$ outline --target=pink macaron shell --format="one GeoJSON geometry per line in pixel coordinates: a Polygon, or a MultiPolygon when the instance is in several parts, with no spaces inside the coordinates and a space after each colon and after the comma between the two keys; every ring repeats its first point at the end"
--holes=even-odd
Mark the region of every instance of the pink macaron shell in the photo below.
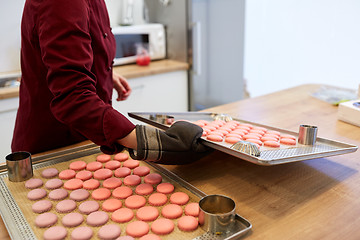
{"type": "Polygon", "coordinates": [[[136,213],[137,220],[138,219],[144,221],[153,221],[159,216],[159,212],[157,208],[150,206],[145,206],[140,208],[139,208],[136,213]]]}
{"type": "Polygon", "coordinates": [[[124,181],[123,181],[125,185],[130,186],[135,186],[141,183],[141,177],[137,175],[128,175],[130,176],[126,176],[124,179],[124,181]]]}
{"type": "Polygon", "coordinates": [[[75,201],[78,201],[76,202],[87,200],[90,195],[89,191],[88,191],[85,189],[77,189],[73,191],[70,194],[69,198],[75,201]]]}
{"type": "Polygon", "coordinates": [[[121,199],[125,199],[132,195],[133,194],[132,189],[126,186],[120,186],[122,187],[118,187],[112,191],[112,195],[114,198],[121,199]]]}
{"type": "Polygon", "coordinates": [[[167,203],[168,200],[166,195],[162,193],[154,193],[150,195],[148,199],[149,204],[153,206],[161,206],[167,203]]]}
{"type": "Polygon", "coordinates": [[[200,209],[199,206],[199,204],[195,202],[191,203],[190,203],[186,205],[184,210],[185,214],[186,215],[191,216],[198,217],[200,209]]]}
{"type": "Polygon", "coordinates": [[[213,131],[209,134],[212,135],[218,135],[222,137],[224,137],[225,133],[221,131],[217,130],[213,131]]]}
{"type": "Polygon", "coordinates": [[[86,169],[86,170],[94,172],[95,171],[102,168],[103,166],[101,162],[93,161],[95,162],[91,162],[87,164],[86,169]]]}
{"type": "Polygon", "coordinates": [[[66,198],[69,194],[67,190],[60,188],[58,189],[56,189],[49,192],[48,196],[50,200],[56,200],[54,201],[61,200],[62,200],[66,198]]]}
{"type": "Polygon", "coordinates": [[[94,179],[90,179],[83,182],[83,188],[88,190],[92,190],[96,189],[100,186],[100,182],[98,180],[94,179]]]}
{"type": "Polygon", "coordinates": [[[267,133],[262,136],[264,137],[268,137],[275,138],[277,140],[281,139],[280,138],[280,136],[273,134],[271,134],[267,133]]]}
{"type": "Polygon", "coordinates": [[[137,209],[142,207],[145,206],[146,202],[146,200],[143,196],[137,195],[131,195],[133,196],[129,196],[125,201],[125,206],[131,209],[137,209]]]}
{"type": "Polygon", "coordinates": [[[288,145],[296,145],[296,141],[295,139],[287,138],[281,138],[280,141],[281,144],[288,145]]]}
{"type": "Polygon", "coordinates": [[[179,205],[175,204],[169,204],[165,206],[164,206],[161,211],[162,216],[168,219],[175,219],[180,217],[181,215],[182,217],[183,212],[182,208],[179,205]]]}
{"type": "Polygon", "coordinates": [[[156,188],[157,192],[165,194],[169,194],[173,192],[175,188],[173,184],[165,182],[164,183],[160,183],[156,188]]]}
{"type": "Polygon", "coordinates": [[[86,220],[86,222],[89,226],[96,227],[101,226],[107,223],[109,219],[109,217],[107,213],[103,211],[97,211],[89,214],[86,220]]]}
{"type": "Polygon", "coordinates": [[[141,237],[145,235],[149,232],[149,226],[146,222],[140,221],[136,221],[129,223],[126,227],[126,233],[131,236],[136,238],[141,237]]]}
{"type": "Polygon", "coordinates": [[[120,161],[121,162],[125,161],[129,159],[129,155],[126,153],[118,153],[114,156],[114,160],[120,161]]]}
{"type": "Polygon", "coordinates": [[[75,177],[76,173],[74,170],[70,169],[68,169],[61,171],[59,174],[59,178],[63,180],[66,180],[71,179],[75,177]]]}
{"type": "Polygon", "coordinates": [[[253,134],[247,134],[242,137],[244,140],[252,139],[256,139],[260,140],[262,136],[262,135],[251,133],[253,134]]]}
{"type": "Polygon", "coordinates": [[[96,161],[103,163],[107,162],[111,160],[111,156],[106,154],[101,154],[96,157],[96,161]]]}
{"type": "Polygon", "coordinates": [[[41,173],[41,176],[45,178],[52,178],[58,176],[59,172],[56,168],[46,168],[48,169],[44,169],[41,173]]]}
{"type": "Polygon", "coordinates": [[[168,219],[163,218],[159,218],[152,223],[151,227],[151,231],[156,234],[161,235],[165,235],[169,234],[173,231],[175,226],[173,222],[174,221],[172,221],[168,219]]]}
{"type": "Polygon", "coordinates": [[[123,162],[123,167],[127,167],[128,168],[133,169],[139,166],[140,162],[137,160],[130,159],[123,162]]]}
{"type": "Polygon", "coordinates": [[[79,189],[83,187],[83,181],[80,179],[74,178],[69,180],[64,183],[64,188],[68,190],[72,190],[79,189]]]}
{"type": "Polygon", "coordinates": [[[131,209],[123,207],[117,210],[112,213],[111,218],[114,222],[120,223],[124,223],[128,222],[133,219],[134,215],[133,211],[131,209]]]}
{"type": "Polygon", "coordinates": [[[153,185],[146,183],[145,183],[138,185],[135,189],[135,193],[139,195],[148,195],[152,193],[154,189],[153,190],[153,185]]]}
{"type": "Polygon", "coordinates": [[[280,138],[288,138],[296,140],[296,137],[292,135],[286,134],[282,134],[281,133],[280,138]]]}
{"type": "Polygon", "coordinates": [[[83,171],[79,171],[76,175],[75,178],[79,179],[83,181],[85,181],[91,179],[93,175],[91,171],[87,170],[81,170],[83,171]]]}
{"type": "Polygon", "coordinates": [[[53,213],[50,212],[46,212],[39,215],[35,218],[35,225],[38,227],[43,228],[47,228],[52,226],[57,223],[58,219],[57,215],[53,213]]]}
{"type": "Polygon", "coordinates": [[[40,200],[36,202],[32,205],[32,209],[34,213],[43,213],[51,210],[53,206],[51,201],[44,199],[46,200],[40,200]]]}
{"type": "Polygon", "coordinates": [[[63,200],[57,203],[56,207],[56,211],[59,213],[67,213],[71,212],[76,209],[77,205],[75,201],[74,200],[66,199],[68,200],[63,200]]]}
{"type": "Polygon", "coordinates": [[[103,202],[102,205],[102,210],[108,212],[113,212],[122,207],[122,202],[120,200],[116,199],[115,199],[111,198],[113,199],[108,199],[103,202]]]}
{"type": "Polygon", "coordinates": [[[71,234],[71,239],[74,240],[90,240],[92,238],[93,234],[93,232],[92,228],[85,226],[81,226],[74,229],[71,234]]]}
{"type": "Polygon", "coordinates": [[[123,178],[130,175],[131,173],[131,169],[126,167],[121,167],[119,168],[114,171],[114,175],[119,178],[123,178]]]}
{"type": "Polygon", "coordinates": [[[144,182],[150,184],[154,185],[158,184],[162,182],[162,176],[160,174],[156,173],[151,173],[147,175],[144,178],[144,182]]]}
{"type": "Polygon", "coordinates": [[[110,177],[112,178],[109,178],[103,181],[103,187],[110,189],[114,189],[121,186],[122,185],[122,181],[118,178],[114,177],[110,177]]]}
{"type": "Polygon", "coordinates": [[[104,168],[105,169],[99,169],[95,171],[93,177],[98,180],[104,180],[113,176],[113,174],[112,170],[104,168]]]}
{"type": "Polygon", "coordinates": [[[45,188],[52,190],[53,189],[57,189],[63,186],[63,181],[57,178],[55,178],[48,180],[45,184],[45,188]]]}
{"type": "Polygon", "coordinates": [[[263,142],[262,141],[258,139],[249,138],[245,140],[248,142],[251,142],[256,144],[260,146],[264,145],[263,144],[263,142]]]}
{"type": "Polygon", "coordinates": [[[99,239],[104,240],[111,240],[115,239],[120,236],[121,232],[121,228],[118,225],[114,224],[109,224],[104,226],[103,226],[99,229],[98,234],[99,239]]]}
{"type": "Polygon", "coordinates": [[[184,205],[189,202],[189,197],[186,193],[182,192],[177,192],[173,193],[170,197],[170,202],[174,204],[183,205],[184,205]]]}
{"type": "Polygon", "coordinates": [[[234,137],[228,136],[225,138],[225,142],[232,144],[237,143],[235,142],[241,141],[241,138],[237,137],[234,137]]]}
{"type": "Polygon", "coordinates": [[[91,213],[99,210],[100,206],[98,202],[97,201],[89,200],[91,201],[86,201],[81,203],[78,208],[80,212],[87,215],[91,213]]]}
{"type": "Polygon", "coordinates": [[[277,141],[279,140],[275,137],[267,136],[263,136],[261,139],[262,142],[267,141],[277,141]]]}
{"type": "Polygon", "coordinates": [[[76,171],[84,170],[85,169],[87,165],[86,162],[82,161],[78,160],[80,161],[75,161],[70,163],[69,168],[76,171]]]}
{"type": "Polygon", "coordinates": [[[66,214],[62,219],[62,222],[63,226],[68,227],[76,227],[83,223],[84,219],[83,215],[79,213],[75,212],[74,212],[66,214]]]}
{"type": "Polygon", "coordinates": [[[264,141],[264,146],[269,147],[276,148],[280,147],[280,143],[276,141],[264,141]]]}
{"type": "Polygon", "coordinates": [[[28,180],[25,183],[25,187],[29,189],[35,189],[40,187],[43,186],[43,181],[41,179],[37,178],[32,178],[28,180]]]}
{"type": "Polygon", "coordinates": [[[141,176],[145,176],[150,173],[150,168],[146,166],[139,166],[137,167],[133,170],[133,174],[136,175],[141,176]]]}
{"type": "Polygon", "coordinates": [[[178,224],[178,228],[183,231],[193,231],[197,229],[198,225],[198,221],[195,217],[191,216],[184,216],[180,218],[177,223],[178,224]]]}
{"type": "Polygon", "coordinates": [[[46,197],[47,193],[44,189],[40,188],[35,188],[37,189],[34,189],[28,192],[27,197],[30,200],[39,200],[45,197],[46,197]]]}
{"type": "Polygon", "coordinates": [[[105,163],[105,168],[112,170],[114,170],[120,167],[121,167],[121,163],[119,161],[113,160],[111,160],[105,163]]]}
{"type": "Polygon", "coordinates": [[[108,199],[111,195],[111,191],[109,189],[105,188],[97,188],[99,189],[95,189],[91,194],[92,198],[95,200],[104,200],[108,199]]]}
{"type": "Polygon", "coordinates": [[[223,141],[223,137],[219,135],[214,134],[210,133],[212,134],[207,135],[207,139],[211,141],[217,142],[221,142],[223,141]]]}
{"type": "Polygon", "coordinates": [[[68,233],[67,232],[66,228],[65,228],[61,226],[55,226],[48,228],[43,234],[43,239],[46,240],[60,240],[65,239],[68,233]]]}

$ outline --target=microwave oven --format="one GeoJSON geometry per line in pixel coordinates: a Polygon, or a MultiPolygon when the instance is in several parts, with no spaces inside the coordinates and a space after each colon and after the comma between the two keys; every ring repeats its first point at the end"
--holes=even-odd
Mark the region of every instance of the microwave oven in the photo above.
{"type": "Polygon", "coordinates": [[[116,43],[116,53],[114,61],[114,65],[122,65],[126,64],[135,63],[137,58],[137,47],[140,45],[144,47],[148,52],[151,60],[165,59],[166,55],[166,40],[165,29],[162,24],[141,24],[143,25],[121,26],[113,27],[112,31],[114,35],[116,43]]]}

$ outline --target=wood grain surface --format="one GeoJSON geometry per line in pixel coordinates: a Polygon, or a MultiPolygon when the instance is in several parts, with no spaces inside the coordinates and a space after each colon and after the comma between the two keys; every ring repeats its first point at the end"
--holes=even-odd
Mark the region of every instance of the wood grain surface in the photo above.
{"type": "MultiPolygon", "coordinates": [[[[188,165],[165,167],[207,194],[222,194],[233,198],[236,203],[236,212],[251,222],[253,226],[252,231],[244,239],[271,239],[360,239],[360,150],[353,153],[273,166],[259,166],[217,151],[198,161],[188,165]]],[[[318,89],[320,85],[302,85],[297,87],[262,96],[207,109],[206,112],[226,113],[237,118],[297,132],[300,124],[318,125],[318,136],[359,146],[360,142],[360,128],[337,120],[337,107],[333,106],[314,98],[310,94],[318,89]]],[[[0,239],[8,239],[2,223],[0,229],[0,239]]]]}
{"type": "MultiPolygon", "coordinates": [[[[360,154],[359,150],[354,153],[274,166],[259,166],[217,151],[193,164],[181,166],[167,166],[172,171],[191,184],[208,194],[222,194],[233,198],[236,202],[237,213],[250,221],[253,225],[253,229],[246,239],[346,239],[360,239],[360,154]]],[[[255,98],[249,99],[205,110],[209,112],[227,113],[237,118],[297,132],[300,124],[318,125],[318,136],[359,146],[360,142],[360,128],[337,120],[337,107],[333,106],[314,98],[310,94],[319,89],[319,85],[304,85],[255,98]]]]}

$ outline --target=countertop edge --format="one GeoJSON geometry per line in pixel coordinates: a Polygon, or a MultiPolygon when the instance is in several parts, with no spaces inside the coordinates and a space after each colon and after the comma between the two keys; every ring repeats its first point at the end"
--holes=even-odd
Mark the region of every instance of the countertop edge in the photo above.
{"type": "MultiPolygon", "coordinates": [[[[178,61],[167,59],[159,60],[153,61],[147,66],[139,66],[135,64],[126,65],[120,66],[114,66],[113,70],[124,77],[129,79],[148,76],[158,74],[169,72],[184,70],[189,70],[189,64],[185,62],[178,61]]],[[[0,88],[0,100],[5,99],[17,97],[19,96],[19,87],[11,87],[9,88],[0,88]]]]}

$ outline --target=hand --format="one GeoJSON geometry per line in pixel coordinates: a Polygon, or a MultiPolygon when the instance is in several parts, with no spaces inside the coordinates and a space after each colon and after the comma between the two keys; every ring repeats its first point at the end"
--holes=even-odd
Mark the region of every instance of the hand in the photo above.
{"type": "Polygon", "coordinates": [[[125,78],[118,74],[114,72],[113,73],[113,79],[114,89],[116,90],[118,94],[117,101],[122,101],[127,99],[130,95],[132,91],[132,90],[126,78],[125,78]]]}
{"type": "Polygon", "coordinates": [[[146,160],[155,162],[161,164],[186,164],[197,160],[210,153],[210,149],[204,145],[199,141],[203,131],[201,127],[191,123],[183,121],[179,121],[174,123],[168,130],[164,131],[155,128],[142,125],[136,125],[137,149],[135,153],[132,149],[129,149],[130,156],[134,159],[139,160],[146,160]]]}

